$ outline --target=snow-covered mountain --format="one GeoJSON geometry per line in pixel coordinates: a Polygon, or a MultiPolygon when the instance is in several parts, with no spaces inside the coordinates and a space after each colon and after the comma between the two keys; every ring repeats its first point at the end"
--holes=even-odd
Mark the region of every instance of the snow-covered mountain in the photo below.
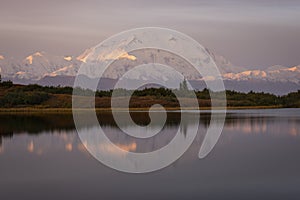
{"type": "MultiPolygon", "coordinates": [[[[87,57],[93,50],[92,48],[85,50],[81,55],[61,55],[63,56],[52,55],[45,52],[36,52],[21,59],[8,58],[5,56],[0,54],[0,70],[1,74],[4,79],[10,79],[18,83],[46,83],[49,85],[59,85],[58,80],[62,77],[74,77],[77,73],[81,64],[87,61],[87,57]]],[[[159,63],[165,65],[170,66],[179,71],[190,80],[199,81],[207,80],[206,77],[202,77],[196,73],[194,69],[185,60],[180,57],[172,55],[171,53],[160,50],[147,49],[145,50],[134,51],[129,53],[121,50],[123,56],[111,64],[104,74],[104,77],[109,80],[118,79],[129,69],[139,65],[151,63],[159,63]]],[[[223,79],[232,82],[243,81],[264,81],[271,82],[292,83],[298,85],[300,90],[300,65],[292,67],[277,66],[272,66],[264,70],[259,69],[255,70],[248,70],[242,67],[236,66],[222,56],[216,54],[210,50],[206,49],[219,68],[222,75],[223,79]]],[[[144,74],[135,74],[132,78],[137,80],[147,78],[147,72],[139,72],[144,74]]],[[[104,57],[100,55],[96,57],[100,60],[113,59],[115,54],[112,53],[104,57]]],[[[251,91],[251,84],[249,83],[249,88],[251,91]]],[[[74,80],[74,78],[70,78],[69,80],[74,80]]]]}
{"type": "Polygon", "coordinates": [[[0,60],[1,73],[3,77],[18,79],[22,79],[36,81],[46,76],[53,76],[62,75],[75,76],[79,67],[81,62],[68,55],[66,56],[62,56],[52,55],[45,52],[36,52],[22,59],[6,58],[0,60]]]}
{"type": "Polygon", "coordinates": [[[239,80],[237,81],[246,80],[264,80],[276,82],[293,82],[299,84],[300,82],[300,65],[292,67],[289,68],[281,66],[276,66],[270,67],[265,70],[247,70],[242,72],[236,73],[227,73],[223,74],[223,78],[226,80],[239,80]]]}
{"type": "MultiPolygon", "coordinates": [[[[82,62],[86,62],[87,57],[92,50],[93,49],[86,49],[81,55],[75,56],[62,56],[52,55],[45,52],[36,52],[22,59],[7,58],[1,55],[0,56],[0,66],[2,77],[32,80],[39,80],[46,76],[56,76],[60,75],[67,76],[75,76],[82,62]]],[[[153,51],[145,50],[128,54],[127,52],[123,52],[123,56],[111,67],[105,75],[108,78],[118,78],[129,68],[142,64],[156,62],[171,65],[178,69],[181,69],[183,65],[188,65],[179,59],[174,59],[172,55],[169,55],[165,52],[153,51]]],[[[221,56],[210,53],[220,68],[222,72],[232,72],[233,70],[240,71],[242,70],[234,66],[228,61],[221,56]]],[[[189,79],[197,79],[200,77],[194,77],[190,76],[189,79]]],[[[99,55],[99,59],[108,59],[106,58],[101,58],[99,55]]],[[[191,75],[194,73],[186,73],[191,75]]],[[[108,55],[113,58],[113,55],[108,55]]]]}

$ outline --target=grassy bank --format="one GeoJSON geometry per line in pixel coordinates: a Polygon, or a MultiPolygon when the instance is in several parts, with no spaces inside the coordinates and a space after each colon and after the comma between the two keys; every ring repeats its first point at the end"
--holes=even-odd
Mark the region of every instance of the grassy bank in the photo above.
{"type": "MultiPolygon", "coordinates": [[[[51,113],[55,114],[59,113],[66,114],[72,114],[73,111],[72,108],[52,108],[32,107],[28,107],[26,108],[0,108],[0,114],[20,113],[21,114],[31,113],[44,114],[51,114],[51,113]]],[[[251,109],[275,109],[282,108],[284,107],[276,106],[240,106],[238,107],[228,107],[225,109],[230,110],[251,109]]],[[[211,108],[209,107],[202,107],[198,108],[192,107],[187,107],[183,108],[177,107],[167,107],[164,109],[168,111],[185,110],[211,110],[211,108]]],[[[96,112],[110,112],[112,108],[95,108],[96,112]]],[[[147,111],[150,109],[145,107],[143,108],[131,108],[128,110],[133,111],[147,111]]],[[[93,111],[93,109],[74,109],[74,111],[79,112],[93,111]]],[[[120,111],[124,111],[127,109],[121,108],[117,108],[115,110],[120,111]]],[[[216,110],[221,109],[224,109],[224,107],[218,107],[214,109],[216,110]]],[[[156,110],[162,110],[160,109],[153,109],[156,110]]]]}

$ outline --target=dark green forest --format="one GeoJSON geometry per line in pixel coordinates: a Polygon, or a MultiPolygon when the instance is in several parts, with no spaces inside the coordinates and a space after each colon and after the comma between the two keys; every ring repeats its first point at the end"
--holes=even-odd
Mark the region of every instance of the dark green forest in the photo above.
{"type": "MultiPolygon", "coordinates": [[[[71,107],[71,102],[70,98],[74,91],[75,94],[83,96],[95,94],[93,91],[85,89],[68,87],[60,87],[33,85],[16,85],[9,81],[0,81],[0,107],[4,108],[17,107],[27,107],[40,105],[52,99],[52,102],[59,98],[65,100],[60,100],[64,105],[59,107],[71,107]]],[[[300,107],[300,90],[282,96],[278,96],[273,94],[261,92],[255,92],[251,91],[246,93],[228,90],[226,92],[227,102],[227,106],[232,107],[268,106],[285,107],[300,107]]],[[[143,98],[161,99],[172,102],[176,101],[175,93],[179,93],[182,97],[187,98],[191,97],[192,91],[190,91],[185,87],[184,83],[180,83],[180,88],[174,90],[163,88],[147,88],[140,90],[133,91],[122,89],[118,89],[114,90],[114,96],[126,96],[132,93],[132,97],[136,97],[136,99],[143,98]]],[[[194,91],[198,99],[209,102],[210,100],[210,92],[207,88],[200,91],[194,91]]],[[[113,90],[107,91],[96,91],[95,96],[100,101],[105,98],[107,99],[112,96],[113,90]]]]}

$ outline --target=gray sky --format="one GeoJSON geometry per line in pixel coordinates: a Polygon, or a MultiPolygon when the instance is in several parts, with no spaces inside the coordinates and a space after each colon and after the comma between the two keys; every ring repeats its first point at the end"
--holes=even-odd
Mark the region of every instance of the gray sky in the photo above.
{"type": "Polygon", "coordinates": [[[227,1],[223,0],[144,0],[109,0],[101,1],[91,0],[81,1],[71,0],[59,1],[28,0],[24,1],[14,0],[0,0],[0,54],[8,57],[12,56],[17,57],[25,56],[36,51],[45,51],[52,54],[65,55],[78,55],[85,49],[97,44],[106,38],[121,31],[133,28],[148,26],[157,26],[175,29],[191,36],[203,45],[224,56],[236,65],[258,67],[265,67],[277,64],[291,66],[300,64],[300,0],[231,0],[227,1]]]}

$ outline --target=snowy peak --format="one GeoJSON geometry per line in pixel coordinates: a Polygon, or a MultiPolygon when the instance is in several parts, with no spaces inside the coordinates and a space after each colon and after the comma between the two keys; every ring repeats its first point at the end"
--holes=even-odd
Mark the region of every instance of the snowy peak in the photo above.
{"type": "Polygon", "coordinates": [[[47,60],[43,54],[44,53],[38,52],[35,53],[26,57],[25,59],[25,63],[30,64],[30,65],[33,64],[34,59],[35,60],[39,60],[44,59],[42,60],[47,60]]]}
{"type": "Polygon", "coordinates": [[[102,55],[101,54],[97,55],[93,54],[94,48],[89,48],[91,49],[86,49],[82,54],[77,57],[77,60],[82,62],[86,63],[88,59],[96,61],[101,61],[112,60],[121,59],[136,60],[137,58],[133,55],[130,54],[123,49],[122,48],[118,48],[111,52],[107,52],[106,54],[102,55]]]}
{"type": "MultiPolygon", "coordinates": [[[[201,78],[198,73],[193,70],[189,69],[188,64],[174,57],[174,55],[169,54],[162,50],[149,49],[127,52],[120,47],[113,51],[102,55],[98,55],[94,53],[95,49],[94,48],[86,49],[82,54],[77,57],[77,61],[78,60],[85,63],[89,60],[94,61],[100,61],[117,60],[116,64],[109,69],[105,72],[105,77],[115,79],[119,78],[122,74],[129,69],[142,64],[155,63],[170,65],[176,69],[181,69],[182,73],[189,79],[194,80],[201,78]],[[185,68],[183,71],[181,68],[185,68]]],[[[221,73],[232,73],[244,71],[245,69],[234,65],[229,61],[222,56],[217,55],[208,49],[206,49],[219,68],[221,73]]],[[[134,38],[133,40],[123,41],[127,43],[134,42],[134,38]]]]}
{"type": "MultiPolygon", "coordinates": [[[[76,75],[81,64],[87,62],[88,59],[96,59],[101,61],[106,60],[113,60],[117,58],[116,62],[106,72],[104,77],[113,79],[117,79],[121,77],[123,73],[129,69],[142,64],[153,63],[159,63],[171,66],[178,71],[183,71],[182,74],[190,80],[210,80],[210,77],[200,77],[188,66],[182,61],[165,52],[156,50],[146,50],[127,52],[120,47],[115,50],[104,55],[93,55],[95,58],[88,58],[89,55],[92,55],[94,48],[86,49],[83,53],[78,56],[70,55],[59,56],[49,54],[43,51],[33,53],[22,59],[18,60],[11,58],[6,58],[2,55],[0,55],[0,70],[2,77],[14,78],[30,80],[39,80],[46,76],[76,76],[76,75]]],[[[244,68],[236,66],[222,56],[215,54],[212,50],[206,49],[219,68],[223,78],[226,80],[234,80],[238,81],[245,80],[264,80],[276,82],[292,82],[300,84],[300,65],[291,67],[286,67],[278,65],[272,66],[264,70],[259,69],[255,70],[248,70],[244,68]]],[[[124,41],[127,43],[136,41],[134,40],[124,41]]],[[[142,77],[142,74],[137,74],[136,77],[142,77]]]]}
{"type": "Polygon", "coordinates": [[[223,78],[230,80],[230,79],[235,80],[242,80],[259,79],[266,79],[267,75],[268,74],[264,71],[258,70],[249,70],[238,73],[229,73],[223,74],[223,78]]]}
{"type": "Polygon", "coordinates": [[[64,56],[64,60],[68,61],[72,61],[72,56],[64,56]]]}
{"type": "Polygon", "coordinates": [[[296,72],[300,72],[300,65],[286,69],[284,70],[287,71],[296,72]]]}
{"type": "Polygon", "coordinates": [[[87,49],[80,55],[76,58],[77,60],[82,62],[86,63],[88,56],[89,55],[95,50],[92,48],[88,48],[90,49],[87,49]]]}
{"type": "Polygon", "coordinates": [[[62,56],[52,55],[43,51],[41,52],[36,52],[26,57],[21,61],[15,60],[11,60],[3,65],[2,63],[3,72],[2,72],[4,76],[22,79],[35,80],[39,80],[45,76],[49,76],[64,75],[64,73],[67,75],[76,75],[76,71],[69,69],[74,67],[72,66],[79,65],[75,62],[72,62],[72,56],[62,56]]]}
{"type": "Polygon", "coordinates": [[[300,65],[288,68],[288,67],[279,66],[277,65],[278,66],[273,66],[268,68],[265,70],[251,70],[245,71],[238,73],[229,73],[223,74],[223,78],[226,80],[249,80],[253,79],[260,80],[266,80],[276,82],[293,82],[299,84],[300,84],[300,65]]]}

